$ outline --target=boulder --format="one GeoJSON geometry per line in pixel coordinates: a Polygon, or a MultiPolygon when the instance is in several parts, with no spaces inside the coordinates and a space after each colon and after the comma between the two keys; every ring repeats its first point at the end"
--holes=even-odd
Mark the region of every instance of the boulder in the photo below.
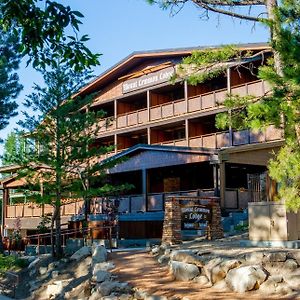
{"type": "Polygon", "coordinates": [[[284,280],[291,289],[298,291],[300,290],[300,271],[299,269],[295,270],[295,271],[284,275],[284,280]]]}
{"type": "Polygon", "coordinates": [[[204,266],[204,262],[200,259],[201,258],[194,253],[195,252],[189,251],[176,250],[171,253],[170,258],[172,261],[176,261],[191,264],[193,264],[199,267],[203,267],[204,266]]]}
{"type": "Polygon", "coordinates": [[[296,260],[292,259],[287,259],[284,263],[284,267],[285,269],[293,271],[294,270],[298,268],[298,264],[296,260]]]}
{"type": "Polygon", "coordinates": [[[160,264],[166,264],[168,263],[170,259],[169,255],[166,255],[164,254],[160,256],[159,257],[157,260],[160,264]]]}
{"type": "Polygon", "coordinates": [[[105,281],[98,285],[97,284],[97,288],[99,292],[100,292],[102,296],[107,296],[114,292],[122,294],[123,293],[130,293],[131,291],[131,287],[127,284],[129,283],[123,282],[122,283],[115,281],[105,281]]]}
{"type": "Polygon", "coordinates": [[[264,258],[264,253],[262,252],[251,252],[245,255],[245,260],[249,263],[257,263],[255,264],[262,262],[264,258]]]}
{"type": "Polygon", "coordinates": [[[85,299],[91,296],[91,286],[89,280],[85,280],[87,281],[84,281],[77,286],[75,287],[69,292],[65,294],[65,298],[68,299],[85,299]]]}
{"type": "Polygon", "coordinates": [[[62,293],[63,288],[63,284],[62,281],[56,281],[55,284],[49,284],[47,287],[46,294],[48,298],[55,297],[62,293]]]}
{"type": "Polygon", "coordinates": [[[99,283],[105,281],[109,280],[111,277],[111,273],[107,272],[108,271],[99,270],[96,272],[95,273],[93,277],[93,281],[95,281],[99,283]]]}
{"type": "Polygon", "coordinates": [[[134,299],[141,300],[145,299],[148,295],[149,294],[145,291],[139,289],[135,289],[134,294],[134,299]]]}
{"type": "Polygon", "coordinates": [[[48,268],[46,267],[40,267],[39,270],[39,274],[42,275],[46,274],[48,270],[48,268]]]}
{"type": "Polygon", "coordinates": [[[220,292],[226,292],[230,291],[230,290],[225,280],[224,279],[217,282],[217,283],[212,286],[212,288],[213,288],[219,291],[220,292]]]}
{"type": "Polygon", "coordinates": [[[129,300],[133,299],[132,295],[130,294],[121,294],[118,298],[118,300],[129,300]]]}
{"type": "Polygon", "coordinates": [[[205,287],[205,288],[207,287],[211,287],[212,285],[207,277],[208,276],[202,275],[196,277],[192,280],[195,282],[199,285],[200,288],[205,287]]]}
{"type": "Polygon", "coordinates": [[[182,262],[174,261],[170,261],[170,270],[176,280],[185,281],[189,281],[193,279],[200,274],[199,269],[196,265],[182,262]]]}
{"type": "Polygon", "coordinates": [[[287,258],[287,253],[285,252],[269,252],[271,253],[267,253],[265,259],[270,262],[285,262],[287,258]]]}
{"type": "Polygon", "coordinates": [[[87,246],[85,246],[81,248],[74,253],[70,258],[72,260],[79,261],[91,255],[91,248],[87,246]]]}
{"type": "Polygon", "coordinates": [[[292,289],[284,282],[281,281],[283,280],[282,276],[277,275],[275,276],[271,276],[264,282],[260,285],[259,292],[268,295],[277,294],[281,294],[283,295],[288,294],[292,292],[292,289]]]}
{"type": "Polygon", "coordinates": [[[88,299],[91,300],[98,300],[102,298],[102,295],[97,291],[95,291],[95,293],[94,291],[88,299]]]}
{"type": "Polygon", "coordinates": [[[35,258],[28,266],[28,268],[29,270],[34,268],[38,268],[37,267],[40,263],[41,262],[40,258],[35,258]]]}
{"type": "Polygon", "coordinates": [[[167,300],[169,299],[165,296],[154,295],[150,295],[150,296],[145,297],[144,300],[167,300]]]}
{"type": "Polygon", "coordinates": [[[245,266],[229,270],[229,271],[225,279],[228,286],[231,290],[242,293],[248,291],[255,289],[258,289],[261,284],[265,281],[267,277],[267,273],[265,269],[258,265],[253,265],[251,266],[245,266]]]}
{"type": "Polygon", "coordinates": [[[92,262],[93,264],[102,263],[107,261],[107,251],[105,247],[101,245],[97,245],[94,249],[93,251],[92,258],[92,262]]]}
{"type": "Polygon", "coordinates": [[[114,268],[115,267],[113,263],[109,262],[104,262],[102,263],[97,263],[93,266],[93,270],[92,273],[94,277],[98,271],[107,271],[114,268]]]}
{"type": "Polygon", "coordinates": [[[212,284],[214,284],[224,279],[229,271],[230,270],[239,267],[241,264],[240,260],[232,259],[231,260],[227,260],[223,261],[211,268],[210,273],[210,279],[212,284]]]}

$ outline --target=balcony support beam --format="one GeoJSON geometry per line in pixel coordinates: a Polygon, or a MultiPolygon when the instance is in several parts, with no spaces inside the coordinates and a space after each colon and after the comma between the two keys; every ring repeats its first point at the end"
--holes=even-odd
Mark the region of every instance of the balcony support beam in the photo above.
{"type": "Polygon", "coordinates": [[[148,194],[148,186],[147,169],[142,169],[142,191],[145,201],[145,210],[148,211],[148,200],[147,202],[148,194]]]}
{"type": "Polygon", "coordinates": [[[225,207],[225,200],[226,182],[226,177],[225,166],[225,162],[221,162],[220,167],[220,198],[221,198],[220,202],[221,208],[225,207]]]}
{"type": "Polygon", "coordinates": [[[185,132],[186,144],[189,148],[189,123],[187,118],[185,121],[185,132]]]}
{"type": "Polygon", "coordinates": [[[185,112],[187,113],[189,112],[189,108],[188,95],[188,84],[186,79],[184,82],[184,91],[185,107],[185,112]]]}
{"type": "Polygon", "coordinates": [[[151,91],[147,90],[147,119],[149,123],[151,118],[150,113],[150,106],[151,105],[150,101],[151,103],[150,98],[150,92],[151,91]]]}

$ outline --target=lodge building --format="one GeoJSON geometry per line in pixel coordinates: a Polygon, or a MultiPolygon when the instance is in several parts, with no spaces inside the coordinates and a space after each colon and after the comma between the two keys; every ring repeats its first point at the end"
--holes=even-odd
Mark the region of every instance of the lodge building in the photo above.
{"type": "MultiPolygon", "coordinates": [[[[111,183],[131,183],[135,187],[130,192],[119,197],[119,220],[124,223],[120,228],[120,238],[158,237],[161,232],[165,197],[172,195],[209,196],[219,196],[222,212],[245,209],[250,201],[272,200],[277,186],[268,177],[266,165],[272,155],[282,144],[282,132],[272,126],[257,133],[247,129],[238,131],[231,129],[221,131],[215,127],[216,114],[227,110],[222,104],[227,94],[262,96],[269,92],[269,85],[257,77],[257,68],[271,55],[266,44],[236,45],[242,52],[251,51],[256,55],[237,63],[224,61],[226,71],[218,77],[194,86],[188,84],[186,80],[169,81],[182,59],[200,48],[175,49],[156,51],[136,52],[127,57],[80,90],[79,95],[95,94],[91,109],[95,111],[102,110],[106,113],[105,119],[101,120],[101,128],[94,146],[106,146],[115,145],[115,150],[100,157],[98,161],[126,156],[126,160],[109,170],[111,183]]],[[[35,230],[42,213],[50,212],[51,208],[46,205],[42,207],[20,203],[14,204],[14,200],[23,196],[12,191],[23,184],[11,177],[1,181],[3,192],[3,217],[2,226],[8,230],[12,229],[14,220],[20,215],[24,234],[35,230]]],[[[63,221],[67,221],[81,213],[82,203],[80,202],[66,205],[62,208],[63,221]]],[[[91,208],[91,220],[101,219],[102,212],[98,202],[102,199],[95,199],[91,208]]]]}

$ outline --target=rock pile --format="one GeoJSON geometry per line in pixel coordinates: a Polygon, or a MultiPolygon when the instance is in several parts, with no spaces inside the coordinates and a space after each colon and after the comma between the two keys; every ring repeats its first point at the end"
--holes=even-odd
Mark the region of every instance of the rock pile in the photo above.
{"type": "Polygon", "coordinates": [[[151,254],[162,264],[169,264],[169,269],[175,280],[184,281],[193,281],[198,283],[200,288],[207,288],[211,287],[223,291],[232,291],[240,293],[256,290],[261,294],[268,295],[285,295],[300,292],[300,270],[299,266],[300,258],[292,254],[285,251],[278,251],[252,252],[248,254],[237,257],[216,256],[209,252],[203,252],[196,250],[173,250],[164,245],[152,247],[151,254]]]}

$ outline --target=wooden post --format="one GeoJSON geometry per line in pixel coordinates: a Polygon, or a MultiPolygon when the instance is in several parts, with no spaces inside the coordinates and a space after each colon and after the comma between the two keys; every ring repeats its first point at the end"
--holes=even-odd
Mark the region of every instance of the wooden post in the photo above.
{"type": "Polygon", "coordinates": [[[189,111],[188,95],[188,85],[186,79],[184,82],[184,91],[185,107],[185,112],[188,113],[189,111]]]}
{"type": "Polygon", "coordinates": [[[37,244],[38,250],[37,248],[38,252],[38,255],[40,255],[40,237],[38,234],[38,246],[37,244]]]}

